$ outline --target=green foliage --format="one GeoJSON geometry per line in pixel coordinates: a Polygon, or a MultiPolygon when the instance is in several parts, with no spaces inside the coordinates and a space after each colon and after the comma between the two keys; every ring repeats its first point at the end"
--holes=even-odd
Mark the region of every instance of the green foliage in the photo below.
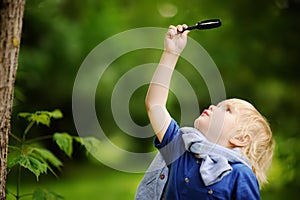
{"type": "MultiPolygon", "coordinates": [[[[47,170],[51,171],[55,176],[55,173],[52,167],[59,169],[63,165],[61,161],[49,150],[45,148],[41,147],[35,143],[31,144],[30,140],[26,140],[26,138],[33,125],[43,124],[49,127],[51,122],[51,118],[55,119],[59,119],[63,117],[61,110],[55,110],[51,112],[47,111],[38,111],[34,113],[19,113],[18,117],[19,116],[26,119],[28,121],[28,125],[24,131],[21,139],[16,136],[11,134],[18,142],[20,142],[19,146],[9,145],[8,159],[7,164],[8,172],[15,166],[19,166],[18,171],[19,169],[17,188],[21,187],[20,186],[21,174],[20,172],[22,167],[28,170],[33,173],[36,177],[37,181],[39,180],[39,176],[44,173],[47,173],[47,170]]],[[[37,189],[32,195],[32,199],[43,199],[47,200],[56,199],[61,199],[59,195],[41,189],[37,189]]],[[[16,199],[20,199],[22,197],[19,193],[19,189],[17,189],[16,199]]],[[[39,138],[34,140],[33,138],[31,141],[38,141],[39,138]]],[[[42,139],[47,138],[46,136],[39,139],[42,139]]]]}
{"type": "Polygon", "coordinates": [[[53,140],[56,142],[60,149],[64,151],[70,158],[72,153],[73,149],[73,145],[72,147],[73,140],[72,136],[71,136],[67,133],[55,133],[53,136],[53,140]]]}
{"type": "Polygon", "coordinates": [[[45,125],[49,127],[50,126],[50,122],[51,118],[58,119],[62,118],[63,116],[62,112],[59,110],[55,110],[51,112],[47,111],[38,111],[34,113],[29,113],[23,112],[18,114],[18,116],[22,117],[26,119],[30,122],[33,122],[37,124],[41,124],[45,125]]]}
{"type": "Polygon", "coordinates": [[[74,137],[75,140],[85,147],[87,151],[85,152],[90,153],[95,153],[99,151],[99,147],[101,147],[101,142],[97,139],[93,137],[88,137],[84,138],[78,137],[74,137]]]}
{"type": "Polygon", "coordinates": [[[65,199],[60,195],[55,193],[54,192],[43,189],[37,188],[34,192],[32,196],[32,200],[61,200],[65,199]]]}
{"type": "Polygon", "coordinates": [[[23,134],[22,139],[19,139],[21,142],[20,146],[9,146],[8,163],[7,167],[10,169],[11,168],[18,164],[23,167],[34,173],[38,181],[40,174],[45,173],[49,170],[54,174],[55,174],[51,167],[52,166],[58,169],[62,166],[62,162],[50,151],[44,148],[37,146],[33,144],[27,143],[26,138],[28,133],[34,124],[41,124],[45,125],[49,127],[50,126],[51,118],[58,119],[63,117],[61,110],[55,110],[51,112],[47,111],[38,111],[34,113],[29,113],[21,112],[18,116],[25,118],[29,123],[23,134]]]}
{"type": "Polygon", "coordinates": [[[10,168],[18,164],[23,167],[29,170],[36,175],[37,180],[39,176],[42,173],[46,173],[48,165],[47,164],[42,158],[34,154],[33,155],[31,150],[28,149],[31,149],[26,147],[28,146],[23,146],[22,149],[16,150],[18,151],[10,151],[9,154],[8,159],[8,163],[7,167],[10,168]]]}
{"type": "Polygon", "coordinates": [[[26,144],[21,146],[21,148],[12,146],[9,146],[9,153],[7,167],[10,169],[16,165],[18,164],[34,173],[38,181],[40,174],[45,173],[49,170],[54,174],[55,174],[50,165],[51,165],[58,169],[63,165],[61,161],[50,151],[44,148],[36,147],[32,146],[34,145],[28,145],[26,144]]]}
{"type": "MultiPolygon", "coordinates": [[[[82,140],[78,137],[73,137],[68,133],[65,132],[61,133],[57,133],[57,132],[52,135],[46,136],[42,136],[38,138],[27,140],[26,137],[34,124],[41,124],[45,125],[49,127],[51,122],[51,118],[55,119],[59,119],[63,117],[61,110],[55,110],[51,112],[47,111],[39,111],[32,113],[19,113],[18,117],[19,116],[26,119],[28,121],[28,125],[23,133],[22,140],[13,134],[10,135],[19,142],[19,146],[9,145],[9,148],[7,166],[9,172],[14,166],[19,166],[19,170],[17,188],[21,187],[20,186],[20,173],[21,167],[26,169],[33,173],[38,181],[41,174],[46,174],[48,170],[52,172],[52,174],[56,175],[53,167],[58,170],[63,166],[63,163],[49,150],[40,146],[40,145],[37,141],[48,139],[52,137],[54,141],[57,145],[67,156],[71,158],[73,150],[73,139],[81,143],[82,145],[82,140]]],[[[32,195],[32,199],[45,200],[56,200],[63,199],[61,196],[53,192],[43,189],[37,188],[32,195]]],[[[19,193],[19,190],[17,190],[17,194],[15,195],[16,199],[20,199],[22,197],[19,193]]]]}

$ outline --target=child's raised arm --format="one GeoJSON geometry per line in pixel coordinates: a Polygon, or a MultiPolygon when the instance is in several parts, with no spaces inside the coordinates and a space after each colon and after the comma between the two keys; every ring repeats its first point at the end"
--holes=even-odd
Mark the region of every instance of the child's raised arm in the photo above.
{"type": "Polygon", "coordinates": [[[172,75],[181,52],[185,48],[187,40],[187,35],[189,31],[184,31],[183,33],[179,33],[184,29],[187,28],[187,25],[180,25],[176,26],[170,26],[164,40],[164,50],[163,54],[151,81],[146,98],[146,106],[148,115],[153,129],[159,141],[161,142],[168,127],[171,121],[171,117],[169,113],[166,108],[166,104],[169,90],[170,82],[172,75]]]}

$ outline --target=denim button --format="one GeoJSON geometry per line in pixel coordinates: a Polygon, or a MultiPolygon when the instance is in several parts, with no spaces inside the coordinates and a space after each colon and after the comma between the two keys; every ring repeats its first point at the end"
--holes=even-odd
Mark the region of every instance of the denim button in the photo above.
{"type": "Polygon", "coordinates": [[[162,180],[166,177],[165,176],[164,174],[160,174],[159,178],[162,180]]]}
{"type": "Polygon", "coordinates": [[[213,194],[213,190],[211,188],[209,191],[208,189],[208,194],[213,194]]]}

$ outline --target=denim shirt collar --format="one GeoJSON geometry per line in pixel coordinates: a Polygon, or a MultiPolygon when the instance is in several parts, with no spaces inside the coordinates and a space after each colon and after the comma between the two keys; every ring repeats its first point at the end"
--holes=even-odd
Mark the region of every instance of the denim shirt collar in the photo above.
{"type": "Polygon", "coordinates": [[[205,136],[201,132],[194,128],[190,127],[184,127],[180,129],[182,137],[186,150],[195,154],[199,157],[203,159],[199,171],[205,185],[208,186],[214,184],[218,182],[232,171],[232,167],[230,166],[229,162],[233,163],[237,163],[239,162],[244,164],[251,169],[251,165],[247,159],[239,153],[239,149],[237,148],[233,149],[229,149],[211,142],[207,140],[205,136]]]}

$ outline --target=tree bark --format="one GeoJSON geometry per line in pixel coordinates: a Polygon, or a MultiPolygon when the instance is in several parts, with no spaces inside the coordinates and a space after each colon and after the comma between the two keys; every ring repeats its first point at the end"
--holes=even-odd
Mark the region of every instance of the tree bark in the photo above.
{"type": "Polygon", "coordinates": [[[7,166],[8,141],[11,128],[10,122],[12,110],[14,93],[14,86],[16,74],[18,63],[18,59],[20,44],[22,27],[23,13],[24,15],[25,0],[1,0],[0,3],[0,71],[0,160],[0,199],[3,200],[6,198],[6,192],[5,188],[6,184],[7,166]]]}

